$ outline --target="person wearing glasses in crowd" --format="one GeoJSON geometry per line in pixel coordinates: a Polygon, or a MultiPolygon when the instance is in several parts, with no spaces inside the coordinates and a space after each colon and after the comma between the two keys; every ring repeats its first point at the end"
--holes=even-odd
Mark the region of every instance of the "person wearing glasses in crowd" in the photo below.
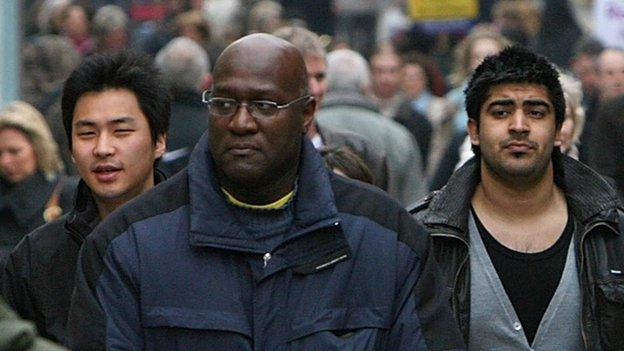
{"type": "Polygon", "coordinates": [[[88,59],[73,72],[65,83],[62,95],[62,117],[72,156],[81,178],[77,188],[73,209],[68,213],[28,234],[11,253],[2,273],[2,294],[6,301],[22,318],[32,320],[43,337],[63,343],[79,248],[96,225],[117,208],[165,179],[155,168],[156,162],[165,151],[166,134],[169,122],[169,92],[162,84],[157,71],[149,61],[149,57],[126,53],[94,56],[88,59]]]}
{"type": "Polygon", "coordinates": [[[77,271],[77,284],[70,311],[68,345],[74,350],[122,349],[127,350],[263,350],[289,349],[304,350],[454,350],[464,348],[446,301],[446,291],[439,286],[437,267],[430,254],[428,237],[403,208],[382,191],[370,185],[333,175],[304,133],[314,114],[315,100],[309,94],[305,62],[294,45],[268,34],[252,34],[229,45],[216,62],[212,90],[202,97],[208,107],[209,126],[192,153],[188,168],[108,217],[85,242],[77,271]]]}

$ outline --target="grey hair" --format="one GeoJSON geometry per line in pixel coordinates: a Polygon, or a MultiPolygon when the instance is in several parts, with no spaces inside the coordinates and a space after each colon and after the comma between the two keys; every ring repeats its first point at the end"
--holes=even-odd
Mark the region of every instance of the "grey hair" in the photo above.
{"type": "Polygon", "coordinates": [[[158,52],[155,59],[156,66],[161,72],[164,78],[169,84],[171,89],[176,90],[190,90],[197,91],[200,87],[203,77],[210,71],[210,63],[208,55],[202,47],[191,39],[187,37],[177,37],[173,39],[158,52]]]}
{"type": "Polygon", "coordinates": [[[96,36],[102,38],[114,30],[120,28],[127,28],[129,20],[128,16],[121,7],[114,5],[106,5],[97,10],[93,19],[93,31],[96,36]]]}
{"type": "Polygon", "coordinates": [[[325,58],[326,54],[325,48],[318,35],[310,30],[301,27],[291,26],[284,26],[273,32],[274,35],[287,41],[294,45],[301,53],[304,59],[311,56],[325,58]]]}
{"type": "Polygon", "coordinates": [[[328,91],[340,91],[364,93],[368,90],[371,84],[371,74],[368,63],[364,57],[355,51],[347,49],[338,49],[327,54],[327,69],[328,91]]]}

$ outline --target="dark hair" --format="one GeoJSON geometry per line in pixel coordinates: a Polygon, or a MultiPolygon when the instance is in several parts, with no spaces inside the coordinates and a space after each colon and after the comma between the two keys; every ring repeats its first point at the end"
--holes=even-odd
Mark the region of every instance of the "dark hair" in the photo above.
{"type": "Polygon", "coordinates": [[[337,169],[347,177],[371,184],[374,184],[374,178],[369,168],[362,160],[362,159],[349,148],[345,146],[340,147],[322,148],[320,152],[326,164],[330,171],[337,169]]]}
{"type": "MultiPolygon", "coordinates": [[[[478,126],[481,107],[487,99],[493,86],[510,83],[527,83],[543,85],[548,91],[549,97],[553,104],[555,112],[555,122],[557,127],[561,125],[565,118],[565,102],[562,88],[560,84],[558,70],[545,58],[536,54],[521,46],[512,46],[504,49],[497,55],[487,57],[475,70],[465,90],[465,101],[468,117],[476,121],[478,126]]],[[[478,147],[472,147],[475,154],[480,155],[478,147]]]]}
{"type": "Polygon", "coordinates": [[[158,136],[167,133],[170,115],[170,98],[169,91],[160,76],[159,72],[153,65],[149,56],[124,51],[115,53],[95,55],[87,59],[76,69],[72,73],[65,83],[62,96],[62,113],[63,123],[68,139],[70,151],[72,147],[71,139],[73,114],[77,102],[82,95],[91,92],[102,92],[109,89],[127,89],[136,95],[140,108],[147,118],[152,139],[155,144],[158,136]]]}

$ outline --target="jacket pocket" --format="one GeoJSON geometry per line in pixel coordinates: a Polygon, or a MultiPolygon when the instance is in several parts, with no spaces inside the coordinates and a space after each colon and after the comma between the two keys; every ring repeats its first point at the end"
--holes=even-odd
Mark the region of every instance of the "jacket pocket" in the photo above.
{"type": "Polygon", "coordinates": [[[223,345],[228,345],[228,350],[251,350],[252,332],[247,320],[243,314],[233,312],[192,310],[187,308],[165,307],[149,307],[142,313],[142,323],[145,334],[146,350],[214,350],[223,345]]]}
{"type": "Polygon", "coordinates": [[[288,339],[284,349],[291,350],[382,350],[386,335],[390,325],[389,318],[389,312],[387,308],[361,308],[328,309],[323,311],[316,316],[295,318],[292,323],[288,339]]]}
{"type": "Polygon", "coordinates": [[[597,283],[596,299],[598,316],[598,322],[602,344],[606,350],[624,350],[624,280],[611,280],[597,283]]]}

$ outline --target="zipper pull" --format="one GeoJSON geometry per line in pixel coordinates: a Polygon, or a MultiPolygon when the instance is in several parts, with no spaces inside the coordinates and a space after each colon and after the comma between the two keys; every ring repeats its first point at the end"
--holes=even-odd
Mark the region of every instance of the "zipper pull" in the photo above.
{"type": "Polygon", "coordinates": [[[263,257],[263,267],[266,268],[266,267],[268,263],[268,262],[271,258],[272,257],[270,253],[265,253],[263,257]]]}

